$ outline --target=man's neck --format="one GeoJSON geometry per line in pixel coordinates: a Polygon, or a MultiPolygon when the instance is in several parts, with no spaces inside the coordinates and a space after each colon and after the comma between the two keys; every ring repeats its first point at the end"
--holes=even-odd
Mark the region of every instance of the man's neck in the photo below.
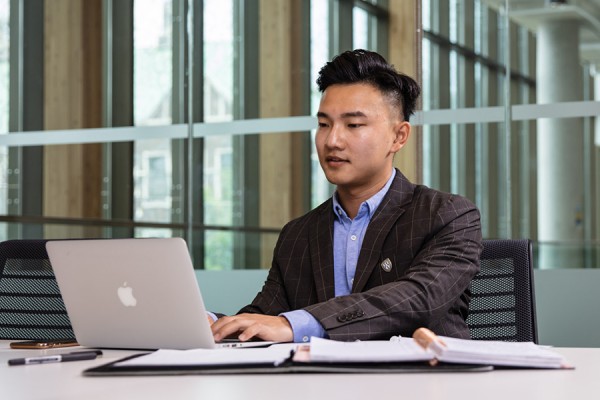
{"type": "Polygon", "coordinates": [[[358,198],[352,197],[348,198],[342,195],[338,191],[338,200],[340,204],[350,219],[354,219],[358,213],[361,203],[369,198],[368,197],[364,198],[358,198]]]}
{"type": "Polygon", "coordinates": [[[336,192],[338,201],[350,219],[354,219],[358,213],[361,204],[379,192],[386,184],[390,177],[389,174],[385,179],[378,181],[367,187],[363,186],[358,188],[338,186],[336,192]]]}

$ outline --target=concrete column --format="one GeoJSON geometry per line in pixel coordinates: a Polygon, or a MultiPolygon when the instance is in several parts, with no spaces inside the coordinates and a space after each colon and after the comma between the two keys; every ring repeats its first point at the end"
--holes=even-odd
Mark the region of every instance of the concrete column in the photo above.
{"type": "MultiPolygon", "coordinates": [[[[538,237],[540,244],[539,268],[575,268],[583,266],[583,235],[583,199],[584,195],[583,178],[583,122],[581,118],[570,118],[554,119],[544,118],[537,121],[538,217],[538,237]]],[[[537,103],[544,104],[582,100],[582,71],[579,61],[579,23],[574,20],[554,20],[543,23],[539,28],[537,34],[537,103]]]]}

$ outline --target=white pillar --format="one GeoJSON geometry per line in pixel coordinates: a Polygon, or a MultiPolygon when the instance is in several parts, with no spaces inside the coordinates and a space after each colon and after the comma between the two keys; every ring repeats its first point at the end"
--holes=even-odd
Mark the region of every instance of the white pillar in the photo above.
{"type": "MultiPolygon", "coordinates": [[[[583,122],[581,118],[570,118],[552,119],[544,118],[537,121],[538,227],[538,237],[540,244],[539,268],[566,268],[583,266],[583,241],[584,237],[583,222],[583,200],[584,196],[583,177],[583,122]]],[[[579,60],[579,22],[574,20],[553,20],[542,23],[537,32],[537,103],[544,104],[582,100],[582,70],[579,60]]]]}
{"type": "MultiPolygon", "coordinates": [[[[600,101],[600,71],[596,70],[594,74],[594,101],[600,101]]],[[[594,117],[595,146],[600,147],[600,116],[594,117]]]]}

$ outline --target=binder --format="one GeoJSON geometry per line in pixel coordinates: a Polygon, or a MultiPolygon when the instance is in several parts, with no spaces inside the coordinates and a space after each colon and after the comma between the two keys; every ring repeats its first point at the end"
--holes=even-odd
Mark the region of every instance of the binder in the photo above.
{"type": "Polygon", "coordinates": [[[423,327],[414,332],[413,338],[392,338],[388,341],[341,342],[313,337],[309,345],[289,344],[276,344],[266,348],[229,349],[162,350],[132,356],[83,371],[85,376],[229,374],[330,373],[395,373],[450,372],[485,372],[497,368],[543,368],[552,369],[573,368],[558,354],[543,346],[527,343],[488,341],[475,341],[438,336],[423,327]]]}
{"type": "Polygon", "coordinates": [[[335,363],[319,362],[307,363],[293,361],[291,357],[281,364],[248,364],[226,365],[166,365],[144,366],[125,366],[119,365],[122,361],[142,356],[136,355],[127,358],[82,371],[84,376],[165,376],[190,375],[263,374],[306,373],[429,373],[456,372],[484,372],[491,371],[494,367],[486,365],[439,363],[435,365],[423,361],[417,362],[377,363],[335,363]]]}

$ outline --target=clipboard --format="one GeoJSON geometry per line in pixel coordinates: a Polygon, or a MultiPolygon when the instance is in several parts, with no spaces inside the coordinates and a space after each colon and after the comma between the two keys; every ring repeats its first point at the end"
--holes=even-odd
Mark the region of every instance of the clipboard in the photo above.
{"type": "Polygon", "coordinates": [[[82,375],[91,377],[112,376],[168,376],[191,375],[221,375],[244,374],[279,374],[302,373],[333,373],[342,374],[375,373],[379,374],[400,373],[437,373],[460,372],[487,372],[492,370],[493,366],[485,365],[438,363],[434,365],[426,361],[408,362],[374,363],[346,363],[308,362],[294,361],[294,353],[282,363],[277,365],[272,363],[256,364],[212,365],[179,365],[131,366],[123,365],[123,361],[131,360],[147,354],[143,353],[84,370],[82,375]]]}

